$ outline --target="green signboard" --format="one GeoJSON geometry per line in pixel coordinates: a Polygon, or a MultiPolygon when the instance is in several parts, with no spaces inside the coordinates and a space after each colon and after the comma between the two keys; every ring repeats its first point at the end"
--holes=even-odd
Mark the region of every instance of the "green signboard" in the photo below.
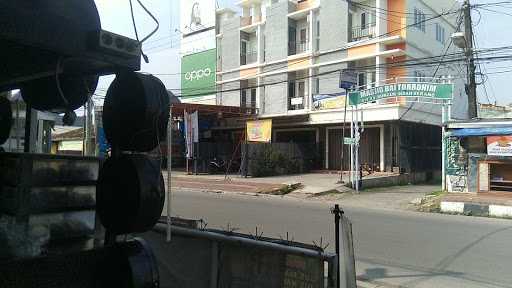
{"type": "Polygon", "coordinates": [[[376,101],[382,99],[394,97],[416,97],[429,98],[443,100],[451,100],[453,95],[453,84],[422,83],[397,83],[393,84],[389,84],[364,90],[351,92],[349,94],[349,103],[352,105],[356,105],[376,101]]]}
{"type": "Polygon", "coordinates": [[[351,138],[345,137],[344,140],[344,144],[347,145],[355,145],[357,142],[355,138],[351,138]]]}
{"type": "Polygon", "coordinates": [[[216,88],[216,48],[189,55],[183,57],[181,63],[181,97],[187,97],[198,96],[215,94],[216,88]]]}

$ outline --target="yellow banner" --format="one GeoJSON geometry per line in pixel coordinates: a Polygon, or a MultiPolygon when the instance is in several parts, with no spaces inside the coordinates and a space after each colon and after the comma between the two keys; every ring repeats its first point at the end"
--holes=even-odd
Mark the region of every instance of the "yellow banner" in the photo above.
{"type": "Polygon", "coordinates": [[[272,126],[272,122],[271,118],[266,120],[247,121],[247,141],[252,142],[271,142],[272,126]]]}

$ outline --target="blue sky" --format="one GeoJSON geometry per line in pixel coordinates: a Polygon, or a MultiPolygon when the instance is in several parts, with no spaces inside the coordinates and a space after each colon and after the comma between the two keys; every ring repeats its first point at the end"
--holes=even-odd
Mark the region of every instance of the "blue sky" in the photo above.
{"type": "MultiPolygon", "coordinates": [[[[147,40],[143,47],[150,60],[150,64],[142,63],[142,71],[155,74],[162,80],[168,89],[180,89],[180,63],[179,44],[180,34],[174,30],[179,27],[179,0],[142,0],[143,4],[156,16],[160,23],[160,28],[157,33],[147,40]],[[163,74],[175,74],[173,75],[161,75],[163,74]]],[[[476,25],[475,32],[478,48],[486,48],[504,46],[509,46],[512,38],[512,8],[499,8],[490,8],[498,12],[480,10],[480,14],[473,12],[473,20],[476,25]],[[506,16],[503,12],[511,14],[506,16]]],[[[129,37],[135,38],[132,25],[128,0],[95,0],[99,11],[102,23],[102,28],[129,37]]],[[[509,95],[512,73],[496,74],[489,74],[489,79],[485,84],[486,96],[483,85],[479,86],[478,98],[480,102],[497,101],[499,105],[512,103],[512,99],[509,95]]],[[[138,6],[137,1],[133,0],[139,36],[142,38],[153,30],[155,24],[147,14],[138,6]]],[[[484,65],[485,70],[490,73],[494,73],[510,69],[511,61],[484,65]]],[[[97,94],[104,95],[107,88],[113,77],[103,77],[98,87],[97,94]]],[[[235,0],[217,0],[218,7],[234,7],[235,0]]],[[[495,0],[472,1],[472,4],[495,2],[495,0]]]]}

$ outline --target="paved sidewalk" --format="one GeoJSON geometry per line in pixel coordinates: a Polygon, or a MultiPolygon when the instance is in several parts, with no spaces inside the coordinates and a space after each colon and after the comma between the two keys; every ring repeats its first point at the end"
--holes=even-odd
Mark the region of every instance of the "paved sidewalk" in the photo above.
{"type": "MultiPolygon", "coordinates": [[[[262,185],[262,190],[266,190],[265,184],[280,185],[294,185],[300,183],[301,187],[293,192],[295,194],[303,194],[303,196],[317,195],[328,191],[351,192],[353,189],[347,188],[344,183],[340,183],[340,173],[309,173],[290,175],[262,177],[255,178],[249,177],[245,178],[237,174],[230,174],[226,176],[221,174],[210,175],[206,174],[194,175],[181,171],[172,171],[173,178],[179,178],[180,182],[172,186],[186,188],[191,184],[187,184],[187,186],[177,186],[184,182],[190,183],[195,182],[201,182],[205,180],[213,181],[218,184],[215,189],[223,190],[221,185],[226,183],[226,191],[233,191],[236,187],[230,187],[227,184],[254,185],[262,185]]],[[[364,178],[379,178],[383,176],[389,176],[389,173],[375,173],[364,178]]],[[[348,182],[349,178],[347,173],[343,173],[343,181],[348,182]]],[[[166,171],[162,171],[165,179],[167,176],[166,171]]],[[[235,191],[239,193],[244,191],[235,191]]]]}
{"type": "MultiPolygon", "coordinates": [[[[339,174],[312,173],[292,175],[251,178],[252,177],[245,178],[238,175],[228,175],[227,179],[224,175],[188,175],[184,172],[178,171],[176,172],[172,171],[173,177],[177,182],[171,185],[175,187],[188,188],[195,188],[193,182],[202,183],[206,181],[215,185],[211,187],[207,186],[205,188],[211,188],[215,190],[233,192],[256,192],[260,190],[266,190],[285,185],[289,185],[302,184],[301,188],[295,190],[293,194],[304,194],[304,196],[312,195],[328,191],[336,190],[344,192],[350,191],[350,189],[339,183],[339,174]],[[256,187],[261,185],[261,189],[256,187]],[[236,190],[237,188],[245,190],[236,190]]],[[[165,180],[167,181],[167,171],[162,171],[165,180]]],[[[344,175],[344,181],[348,180],[347,175],[344,175]]],[[[200,186],[203,184],[196,184],[200,186]]]]}
{"type": "Polygon", "coordinates": [[[254,193],[269,193],[273,191],[282,189],[286,185],[275,183],[261,183],[246,181],[238,181],[219,179],[210,179],[202,178],[192,179],[189,177],[172,177],[171,183],[172,187],[201,190],[209,192],[231,192],[254,193]]]}
{"type": "MultiPolygon", "coordinates": [[[[302,199],[306,201],[335,202],[345,205],[393,210],[413,210],[417,208],[412,203],[416,199],[421,198],[430,193],[440,189],[438,185],[410,185],[376,188],[361,191],[359,194],[353,194],[353,190],[339,183],[339,174],[310,173],[297,175],[254,178],[242,178],[237,175],[231,175],[226,179],[224,175],[187,175],[183,172],[173,172],[172,187],[218,193],[231,192],[254,195],[267,194],[284,194],[288,197],[302,199]],[[303,186],[288,194],[275,191],[300,182],[303,186]]],[[[164,177],[167,182],[167,174],[164,170],[164,177]]]]}

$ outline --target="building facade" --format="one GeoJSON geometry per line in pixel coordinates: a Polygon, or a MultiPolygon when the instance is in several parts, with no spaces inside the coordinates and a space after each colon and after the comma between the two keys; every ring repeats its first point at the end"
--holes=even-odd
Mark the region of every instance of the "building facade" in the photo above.
{"type": "MultiPolygon", "coordinates": [[[[244,0],[237,3],[242,11],[240,16],[227,9],[217,10],[217,82],[216,105],[254,107],[258,109],[257,118],[273,118],[273,142],[316,142],[322,155],[322,168],[336,170],[341,168],[342,125],[349,122],[354,114],[349,107],[345,116],[345,90],[339,88],[340,71],[347,68],[357,72],[357,89],[364,89],[395,82],[449,82],[455,84],[451,118],[466,119],[467,99],[463,87],[464,70],[456,65],[417,64],[427,62],[431,57],[458,52],[450,43],[450,35],[457,30],[458,3],[453,0],[380,0],[358,1],[322,0],[244,0]]],[[[441,170],[441,106],[425,103],[413,103],[400,96],[363,105],[359,117],[365,120],[365,128],[361,138],[361,163],[371,166],[372,170],[383,171],[441,170]],[[426,168],[422,161],[438,157],[439,161],[426,168]]],[[[245,124],[241,121],[222,122],[218,129],[236,132],[245,124]]],[[[348,169],[348,159],[343,159],[343,165],[348,169]]]]}

